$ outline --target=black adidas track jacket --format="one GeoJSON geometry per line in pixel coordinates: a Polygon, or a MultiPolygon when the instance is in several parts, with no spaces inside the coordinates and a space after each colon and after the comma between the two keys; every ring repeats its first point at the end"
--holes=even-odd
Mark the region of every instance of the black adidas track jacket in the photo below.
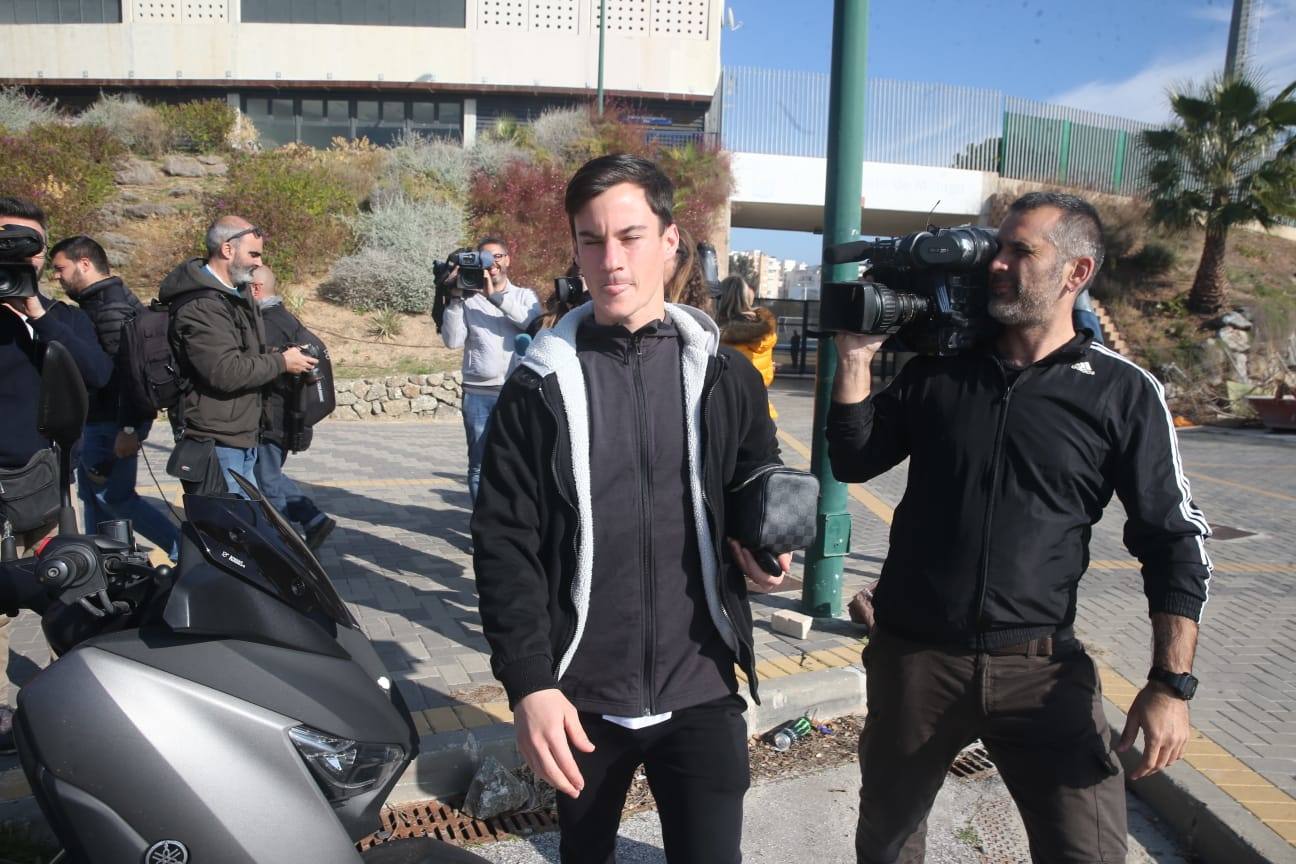
{"type": "Polygon", "coordinates": [[[1046,358],[1013,376],[989,349],[948,358],[918,357],[907,364],[889,387],[858,404],[830,406],[827,435],[833,473],[843,482],[865,482],[909,457],[908,485],[894,516],[888,554],[875,600],[878,624],[911,639],[991,649],[1046,635],[1075,621],[1077,586],[1088,565],[1090,534],[1114,491],[1126,509],[1125,545],[1140,560],[1149,609],[1200,620],[1212,567],[1203,543],[1210,533],[1205,519],[1193,503],[1162,387],[1147,371],[1089,339],[1086,331],[1046,358]]]}

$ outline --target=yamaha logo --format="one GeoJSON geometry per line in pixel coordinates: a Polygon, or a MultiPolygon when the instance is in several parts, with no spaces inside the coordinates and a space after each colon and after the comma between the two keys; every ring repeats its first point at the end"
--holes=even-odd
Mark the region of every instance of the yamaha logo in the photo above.
{"type": "Polygon", "coordinates": [[[143,860],[145,864],[186,864],[189,860],[189,852],[183,843],[175,840],[164,840],[156,843],[147,850],[143,860]]]}

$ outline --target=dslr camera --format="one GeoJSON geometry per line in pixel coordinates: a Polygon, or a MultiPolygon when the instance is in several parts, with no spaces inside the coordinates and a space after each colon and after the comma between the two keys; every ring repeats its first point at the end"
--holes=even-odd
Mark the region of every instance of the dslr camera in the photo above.
{"type": "Polygon", "coordinates": [[[437,262],[433,264],[434,276],[437,285],[444,285],[454,267],[459,267],[456,285],[465,295],[479,292],[485,287],[485,271],[493,266],[495,256],[489,251],[462,250],[450,254],[445,262],[437,262]]]}
{"type": "Polygon", "coordinates": [[[44,241],[39,232],[31,228],[12,224],[2,224],[0,228],[0,299],[33,297],[37,294],[38,274],[35,268],[27,260],[44,250],[44,241]]]}
{"type": "Polygon", "coordinates": [[[824,264],[867,262],[864,281],[825,283],[821,289],[820,330],[830,333],[842,331],[867,335],[892,335],[883,348],[946,357],[970,348],[997,328],[987,309],[989,266],[999,249],[996,229],[964,226],[945,229],[933,228],[900,237],[847,243],[825,248],[824,264]]]}

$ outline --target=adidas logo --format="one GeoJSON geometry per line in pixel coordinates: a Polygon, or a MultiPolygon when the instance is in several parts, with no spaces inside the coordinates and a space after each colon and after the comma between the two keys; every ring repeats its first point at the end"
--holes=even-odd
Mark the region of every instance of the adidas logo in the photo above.
{"type": "Polygon", "coordinates": [[[1071,368],[1083,374],[1090,375],[1096,375],[1092,367],[1088,361],[1081,361],[1071,365],[1071,368]]]}

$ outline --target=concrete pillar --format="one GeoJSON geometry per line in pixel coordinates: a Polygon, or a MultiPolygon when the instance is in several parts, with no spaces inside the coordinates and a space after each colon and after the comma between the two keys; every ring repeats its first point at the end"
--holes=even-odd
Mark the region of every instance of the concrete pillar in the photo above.
{"type": "Polygon", "coordinates": [[[462,122],[463,126],[463,148],[470,148],[475,145],[477,130],[477,100],[473,98],[465,98],[463,102],[462,122]]]}

